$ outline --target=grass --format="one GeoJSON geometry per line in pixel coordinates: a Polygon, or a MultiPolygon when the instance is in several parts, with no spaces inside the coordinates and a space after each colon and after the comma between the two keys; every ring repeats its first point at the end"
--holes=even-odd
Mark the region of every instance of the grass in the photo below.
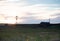
{"type": "Polygon", "coordinates": [[[58,29],[56,29],[52,28],[54,29],[49,28],[51,29],[45,28],[33,28],[27,27],[29,28],[23,27],[19,27],[21,26],[15,28],[15,27],[2,28],[0,31],[0,41],[49,41],[58,40],[60,37],[60,30],[58,29]]]}

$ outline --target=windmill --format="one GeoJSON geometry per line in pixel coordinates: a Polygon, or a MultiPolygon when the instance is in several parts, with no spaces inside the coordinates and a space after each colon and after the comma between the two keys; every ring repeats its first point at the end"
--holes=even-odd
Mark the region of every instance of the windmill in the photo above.
{"type": "Polygon", "coordinates": [[[16,16],[16,23],[17,25],[18,16],[16,16]]]}

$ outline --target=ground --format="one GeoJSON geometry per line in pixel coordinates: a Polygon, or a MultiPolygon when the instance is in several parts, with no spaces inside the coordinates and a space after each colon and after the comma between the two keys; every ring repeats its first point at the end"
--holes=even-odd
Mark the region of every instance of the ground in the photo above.
{"type": "Polygon", "coordinates": [[[40,27],[34,28],[29,27],[17,26],[19,27],[13,26],[14,27],[10,26],[9,27],[5,27],[1,28],[0,26],[0,41],[55,41],[59,40],[60,41],[59,38],[60,40],[60,30],[55,28],[41,28],[43,27],[39,28],[40,27]]]}

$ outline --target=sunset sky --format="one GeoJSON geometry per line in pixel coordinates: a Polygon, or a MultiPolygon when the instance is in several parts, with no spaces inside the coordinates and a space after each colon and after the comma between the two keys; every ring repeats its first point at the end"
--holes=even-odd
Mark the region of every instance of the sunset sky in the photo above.
{"type": "Polygon", "coordinates": [[[26,24],[39,23],[45,21],[43,22],[48,22],[50,17],[50,22],[53,23],[60,23],[60,0],[0,0],[0,23],[16,23],[16,17],[14,16],[18,16],[18,18],[17,23],[22,24],[26,24]]]}

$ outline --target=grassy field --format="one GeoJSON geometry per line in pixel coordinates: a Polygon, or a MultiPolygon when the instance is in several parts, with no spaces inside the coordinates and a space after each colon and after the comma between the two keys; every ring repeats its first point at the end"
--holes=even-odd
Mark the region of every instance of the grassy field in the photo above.
{"type": "Polygon", "coordinates": [[[23,27],[21,26],[17,27],[13,26],[15,27],[6,27],[0,28],[0,41],[58,41],[59,40],[60,41],[59,38],[60,40],[60,29],[52,28],[35,28],[27,27],[23,27]]]}

